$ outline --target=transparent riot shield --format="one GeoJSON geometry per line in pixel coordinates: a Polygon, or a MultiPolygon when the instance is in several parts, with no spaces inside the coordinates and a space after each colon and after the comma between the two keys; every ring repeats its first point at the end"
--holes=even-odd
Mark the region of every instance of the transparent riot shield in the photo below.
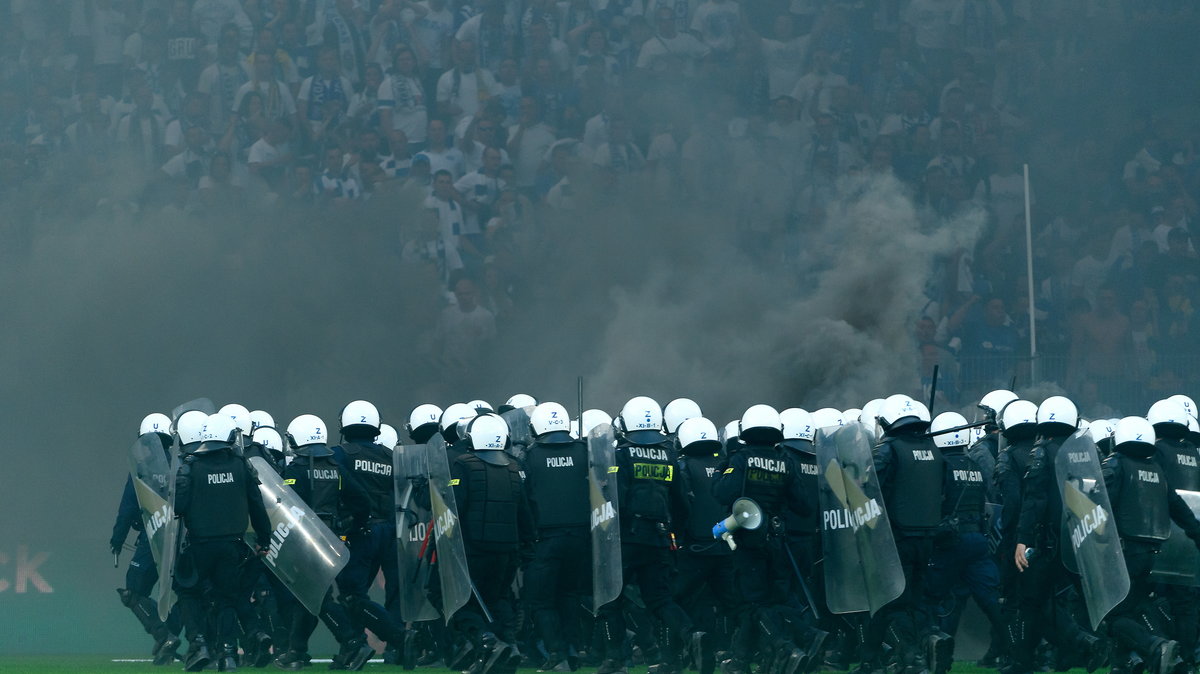
{"type": "MultiPolygon", "coordinates": [[[[1200,586],[1200,554],[1192,540],[1188,538],[1181,528],[1172,523],[1170,537],[1164,542],[1161,551],[1155,558],[1151,576],[1154,581],[1168,584],[1193,587],[1200,586]]],[[[1200,492],[1181,490],[1175,490],[1196,516],[1200,517],[1200,492]]]]}
{"type": "Polygon", "coordinates": [[[903,593],[905,581],[892,531],[875,471],[870,444],[860,424],[850,424],[843,427],[820,429],[817,436],[818,494],[821,509],[826,601],[831,612],[837,614],[864,612],[874,613],[903,593]]]}
{"type": "Polygon", "coordinates": [[[523,461],[528,447],[533,443],[532,431],[530,425],[530,414],[533,408],[529,407],[517,408],[507,411],[500,415],[508,425],[510,434],[510,454],[519,461],[523,461]]]}
{"type": "Polygon", "coordinates": [[[160,620],[166,621],[170,612],[176,601],[176,596],[173,588],[180,543],[184,533],[183,521],[176,516],[175,507],[176,478],[180,467],[180,459],[177,452],[171,452],[170,465],[167,481],[167,499],[165,512],[170,515],[161,528],[162,547],[160,552],[158,595],[157,601],[160,620]]]}
{"type": "Polygon", "coordinates": [[[217,410],[215,405],[209,398],[199,398],[181,404],[174,408],[171,415],[172,423],[178,422],[180,416],[186,412],[194,410],[199,411],[207,415],[214,414],[217,410]]]}
{"type": "Polygon", "coordinates": [[[623,583],[616,460],[613,429],[609,424],[600,424],[591,430],[587,438],[589,457],[589,488],[591,512],[590,526],[591,530],[593,590],[593,613],[598,613],[601,607],[613,601],[621,594],[623,583]]]}
{"type": "MultiPolygon", "coordinates": [[[[257,474],[260,484],[259,488],[268,517],[272,525],[272,531],[266,554],[262,558],[265,565],[313,615],[319,614],[323,600],[338,574],[349,561],[349,552],[345,545],[293,490],[285,484],[269,463],[260,457],[251,457],[248,462],[257,474]]],[[[245,541],[253,547],[259,543],[248,536],[245,541]]]]}
{"type": "Polygon", "coordinates": [[[449,461],[444,439],[439,435],[434,435],[427,446],[428,483],[436,550],[436,567],[441,586],[443,620],[448,624],[455,613],[471,599],[472,588],[462,531],[451,481],[449,461]]]}
{"type": "Polygon", "coordinates": [[[400,585],[399,601],[402,619],[413,622],[436,620],[440,614],[430,602],[426,590],[431,570],[430,558],[434,549],[431,511],[429,505],[428,484],[427,445],[398,445],[393,452],[393,471],[397,504],[396,529],[400,585]]]}
{"type": "Polygon", "coordinates": [[[168,507],[171,476],[169,457],[157,434],[149,433],[139,437],[131,447],[129,455],[130,476],[138,502],[143,526],[156,565],[161,565],[162,558],[164,526],[173,518],[173,513],[168,507]]]}
{"type": "Polygon", "coordinates": [[[1065,527],[1062,545],[1065,560],[1068,552],[1073,553],[1078,570],[1092,628],[1096,629],[1105,616],[1127,596],[1131,585],[1101,471],[1097,447],[1085,431],[1079,431],[1066,440],[1059,449],[1055,461],[1055,470],[1063,505],[1065,527]]]}

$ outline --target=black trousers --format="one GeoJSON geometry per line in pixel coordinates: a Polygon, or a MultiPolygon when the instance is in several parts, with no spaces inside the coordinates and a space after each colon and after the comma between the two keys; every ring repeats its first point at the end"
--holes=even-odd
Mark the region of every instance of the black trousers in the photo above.
{"type": "Polygon", "coordinates": [[[238,635],[235,605],[239,599],[238,569],[246,554],[246,544],[239,539],[227,539],[207,540],[200,539],[191,541],[182,554],[187,556],[197,582],[187,587],[177,586],[177,591],[181,596],[187,594],[189,601],[180,603],[184,610],[198,613],[198,615],[186,616],[184,621],[196,627],[202,635],[210,623],[215,633],[207,634],[211,641],[226,647],[233,647],[238,635]],[[204,609],[205,605],[211,605],[211,614],[205,615],[204,609]]]}
{"type": "Polygon", "coordinates": [[[580,528],[547,531],[543,533],[535,548],[534,557],[525,571],[526,583],[523,590],[526,606],[532,615],[534,625],[548,652],[555,654],[566,654],[567,644],[563,636],[563,626],[568,624],[573,618],[563,614],[561,598],[565,596],[580,596],[591,592],[591,540],[588,530],[580,528]]]}

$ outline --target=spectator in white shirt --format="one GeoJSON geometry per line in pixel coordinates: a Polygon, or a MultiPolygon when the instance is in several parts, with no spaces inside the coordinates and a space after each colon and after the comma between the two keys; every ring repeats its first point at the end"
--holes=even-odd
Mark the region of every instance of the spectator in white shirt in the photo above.
{"type": "Polygon", "coordinates": [[[267,54],[255,54],[251,80],[242,85],[236,94],[232,110],[239,109],[242,98],[251,91],[258,91],[264,98],[264,113],[268,119],[286,119],[290,122],[295,120],[297,110],[291,92],[285,83],[275,77],[274,58],[267,54]]]}
{"type": "Polygon", "coordinates": [[[414,164],[418,158],[423,158],[429,165],[431,175],[435,175],[440,171],[447,171],[451,176],[451,184],[466,173],[464,154],[456,148],[448,144],[448,135],[445,121],[439,118],[434,118],[429,121],[427,128],[427,148],[414,156],[414,164]]]}
{"type": "Polygon", "coordinates": [[[473,116],[479,111],[482,102],[492,96],[496,89],[496,84],[491,72],[476,66],[476,51],[473,43],[466,41],[459,41],[454,48],[456,66],[442,74],[437,83],[437,97],[438,109],[454,122],[464,116],[473,116]]]}
{"type": "Polygon", "coordinates": [[[383,131],[395,142],[398,134],[402,133],[413,151],[424,146],[428,121],[425,90],[419,78],[415,51],[406,45],[399,45],[393,54],[393,69],[379,89],[380,124],[383,131]]]}

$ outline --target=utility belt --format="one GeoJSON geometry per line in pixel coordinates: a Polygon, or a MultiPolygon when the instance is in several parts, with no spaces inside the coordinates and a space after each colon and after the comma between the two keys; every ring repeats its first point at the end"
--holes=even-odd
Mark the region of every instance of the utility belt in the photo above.
{"type": "Polygon", "coordinates": [[[241,542],[244,540],[242,534],[211,536],[197,536],[189,533],[187,543],[192,544],[226,542],[241,542]]]}

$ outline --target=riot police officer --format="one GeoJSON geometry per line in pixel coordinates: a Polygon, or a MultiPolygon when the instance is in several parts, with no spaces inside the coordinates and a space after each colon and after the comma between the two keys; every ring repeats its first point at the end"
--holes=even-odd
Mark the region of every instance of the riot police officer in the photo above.
{"type": "MultiPolygon", "coordinates": [[[[626,402],[616,422],[616,430],[622,434],[616,449],[617,484],[623,575],[626,585],[635,585],[640,591],[646,610],[664,625],[666,641],[661,650],[663,662],[655,666],[658,671],[678,671],[679,655],[686,646],[697,647],[699,636],[692,634],[692,620],[672,597],[670,585],[672,538],[671,503],[679,497],[679,485],[674,476],[674,457],[663,431],[662,409],[652,398],[637,396],[626,402]]],[[[625,623],[620,599],[602,608],[599,616],[607,644],[606,657],[598,669],[598,674],[610,674],[623,671],[625,623]]]]}
{"type": "Polygon", "coordinates": [[[1050,396],[1039,405],[1036,417],[1038,439],[1030,453],[1028,468],[1022,480],[1021,492],[1022,496],[1013,561],[1024,575],[1020,582],[1020,631],[1012,647],[1010,667],[1013,672],[1032,672],[1034,650],[1043,637],[1064,651],[1075,649],[1087,656],[1086,668],[1090,672],[1100,667],[1107,658],[1098,638],[1084,630],[1067,611],[1057,610],[1055,603],[1059,592],[1075,584],[1062,565],[1059,536],[1062,519],[1062,502],[1055,474],[1055,462],[1060,446],[1076,430],[1078,416],[1075,404],[1063,396],[1050,396]],[[1030,548],[1037,551],[1032,560],[1026,553],[1030,548]]]}
{"type": "Polygon", "coordinates": [[[1019,575],[1016,565],[1009,563],[1015,553],[1017,525],[1021,508],[1022,492],[1022,480],[1027,471],[1031,452],[1037,438],[1037,405],[1028,400],[1016,400],[1005,405],[998,418],[998,429],[1004,440],[998,454],[992,489],[1000,507],[998,541],[996,553],[1000,575],[1000,600],[1002,621],[1004,632],[1000,650],[1005,656],[1012,650],[1024,630],[1020,619],[1019,604],[1019,575]]]}
{"type": "MultiPolygon", "coordinates": [[[[258,488],[258,480],[244,458],[234,453],[233,444],[239,431],[232,417],[221,414],[209,415],[201,432],[199,446],[185,458],[176,477],[175,496],[175,511],[187,527],[188,541],[183,553],[194,571],[197,581],[189,586],[176,588],[179,595],[189,594],[196,600],[182,604],[183,611],[195,611],[206,601],[212,603],[214,634],[210,634],[220,645],[218,667],[225,671],[233,671],[237,665],[235,603],[239,600],[236,570],[244,559],[246,522],[249,521],[259,541],[269,540],[271,528],[258,488]]],[[[196,629],[197,652],[186,663],[187,671],[200,671],[211,659],[205,636],[208,621],[198,614],[184,620],[196,629]]]]}
{"type": "Polygon", "coordinates": [[[533,521],[520,470],[504,451],[509,437],[508,425],[500,416],[485,412],[471,420],[463,430],[470,451],[460,455],[451,465],[451,480],[466,547],[468,568],[474,588],[474,598],[454,615],[454,625],[470,640],[479,656],[470,669],[471,674],[487,674],[494,669],[512,671],[520,661],[520,654],[515,644],[515,605],[511,590],[520,562],[521,550],[533,544],[533,521]]]}
{"type": "Polygon", "coordinates": [[[351,558],[337,578],[340,597],[353,618],[390,644],[402,645],[404,636],[403,628],[389,612],[369,597],[369,589],[377,574],[382,570],[386,586],[391,587],[399,582],[395,535],[395,504],[392,455],[390,451],[374,442],[379,433],[380,418],[377,408],[368,401],[358,400],[347,404],[340,415],[342,444],[332,448],[335,460],[365,491],[369,504],[369,512],[365,524],[351,532],[347,538],[351,558]]]}
{"type": "Polygon", "coordinates": [[[713,486],[714,497],[728,509],[740,497],[752,499],[762,510],[764,525],[754,530],[738,530],[735,534],[737,549],[732,557],[740,602],[736,610],[737,632],[731,648],[731,658],[722,664],[725,672],[747,672],[752,661],[757,636],[768,646],[761,654],[770,666],[777,661],[785,662],[784,670],[793,671],[803,663],[804,655],[790,639],[783,622],[784,605],[791,593],[793,571],[783,548],[785,532],[784,514],[791,507],[804,516],[805,501],[794,463],[778,445],[783,439],[782,424],[779,413],[769,405],[758,404],[747,409],[739,422],[739,438],[743,445],[729,456],[726,466],[713,486]]]}
{"type": "MultiPolygon", "coordinates": [[[[730,614],[738,603],[734,570],[730,562],[732,553],[728,545],[712,536],[712,526],[729,515],[728,508],[716,500],[712,488],[725,458],[715,425],[705,417],[697,416],[686,419],[675,426],[675,444],[678,455],[676,465],[682,498],[673,517],[677,524],[680,552],[674,591],[675,599],[689,614],[702,631],[714,637],[720,632],[717,623],[730,614]]],[[[716,643],[703,644],[697,668],[702,674],[711,674],[715,666],[713,655],[716,643]]]]}
{"type": "Polygon", "coordinates": [[[1003,388],[990,392],[982,397],[977,405],[983,414],[983,436],[969,446],[967,453],[979,466],[983,473],[985,487],[990,490],[994,482],[993,478],[1000,447],[999,422],[1001,413],[1005,406],[1019,398],[1016,394],[1003,388]]]}
{"type": "Polygon", "coordinates": [[[1130,582],[1129,594],[1111,613],[1109,619],[1110,631],[1119,644],[1137,652],[1149,666],[1152,674],[1169,674],[1180,663],[1177,643],[1152,630],[1142,619],[1152,589],[1150,575],[1156,555],[1171,532],[1170,524],[1173,520],[1195,544],[1200,545],[1200,524],[1187,505],[1174,490],[1167,473],[1156,458],[1155,429],[1148,420],[1140,417],[1125,417],[1118,422],[1114,435],[1114,453],[1103,463],[1103,477],[1110,500],[1130,582]]]}
{"type": "Polygon", "coordinates": [[[879,420],[884,432],[881,442],[874,450],[874,461],[906,583],[903,594],[874,615],[868,623],[864,641],[864,669],[878,668],[881,649],[885,635],[893,636],[896,662],[902,668],[917,672],[927,666],[934,671],[945,671],[953,650],[953,639],[936,628],[926,595],[927,570],[932,551],[933,537],[942,518],[944,462],[940,449],[926,433],[930,422],[929,412],[923,404],[903,394],[888,397],[881,407],[879,420]],[[924,643],[924,652],[913,647],[918,643],[924,643]]]}
{"type": "Polygon", "coordinates": [[[686,398],[677,398],[668,403],[663,409],[664,429],[666,435],[673,440],[677,434],[679,426],[688,419],[702,416],[701,408],[693,400],[686,398]]]}
{"type": "Polygon", "coordinates": [[[590,565],[580,563],[591,558],[589,522],[591,508],[587,492],[589,463],[587,444],[572,437],[569,428],[569,413],[560,403],[547,402],[536,406],[529,418],[534,441],[529,447],[525,459],[525,486],[536,529],[536,544],[532,560],[526,570],[526,577],[537,581],[526,584],[524,598],[535,628],[549,655],[539,671],[569,671],[574,669],[568,661],[568,642],[563,635],[563,626],[571,623],[560,607],[562,598],[575,598],[590,591],[590,565]]]}
{"type": "MultiPolygon", "coordinates": [[[[133,555],[127,569],[125,587],[117,590],[123,605],[130,609],[148,634],[154,638],[155,644],[152,653],[156,665],[170,664],[178,657],[176,651],[180,643],[178,625],[166,625],[159,619],[155,602],[149,598],[158,579],[158,571],[143,524],[139,505],[131,476],[128,474],[110,541],[110,548],[115,560],[119,555],[131,528],[138,531],[133,555]]],[[[151,413],[143,419],[139,428],[139,437],[154,433],[163,447],[165,461],[170,465],[170,450],[173,441],[170,418],[160,413],[151,413]]]]}
{"type": "MultiPolygon", "coordinates": [[[[1174,397],[1155,402],[1148,411],[1147,419],[1153,427],[1156,437],[1156,450],[1155,459],[1163,470],[1172,489],[1200,492],[1200,459],[1196,447],[1188,437],[1188,414],[1184,405],[1178,398],[1174,397]]],[[[1193,587],[1176,587],[1164,593],[1171,607],[1180,654],[1188,669],[1194,669],[1197,643],[1197,633],[1200,628],[1200,591],[1193,587]]]]}
{"type": "MultiPolygon", "coordinates": [[[[968,449],[969,433],[966,420],[961,414],[946,412],[935,417],[930,428],[935,443],[943,453],[944,465],[942,520],[934,540],[934,549],[930,564],[930,591],[937,598],[951,603],[951,611],[941,620],[940,627],[944,633],[955,634],[966,598],[972,597],[988,620],[992,630],[992,640],[997,643],[1003,642],[1002,625],[998,598],[999,572],[985,535],[985,510],[988,480],[984,469],[968,449]]],[[[950,663],[939,663],[948,668],[950,663]]]]}
{"type": "MultiPolygon", "coordinates": [[[[294,451],[294,460],[284,468],[282,478],[328,527],[337,535],[362,528],[368,519],[370,506],[366,493],[354,478],[333,460],[333,453],[327,445],[327,434],[324,422],[313,414],[297,416],[287,427],[288,440],[294,451]]],[[[355,628],[345,607],[334,601],[330,589],[322,602],[319,617],[341,646],[335,662],[351,671],[360,670],[374,653],[361,629],[355,628]]],[[[308,643],[319,619],[301,607],[291,613],[289,650],[277,658],[274,664],[280,669],[295,671],[303,670],[308,658],[308,643]]],[[[261,432],[270,429],[257,429],[255,435],[261,432]]]]}

